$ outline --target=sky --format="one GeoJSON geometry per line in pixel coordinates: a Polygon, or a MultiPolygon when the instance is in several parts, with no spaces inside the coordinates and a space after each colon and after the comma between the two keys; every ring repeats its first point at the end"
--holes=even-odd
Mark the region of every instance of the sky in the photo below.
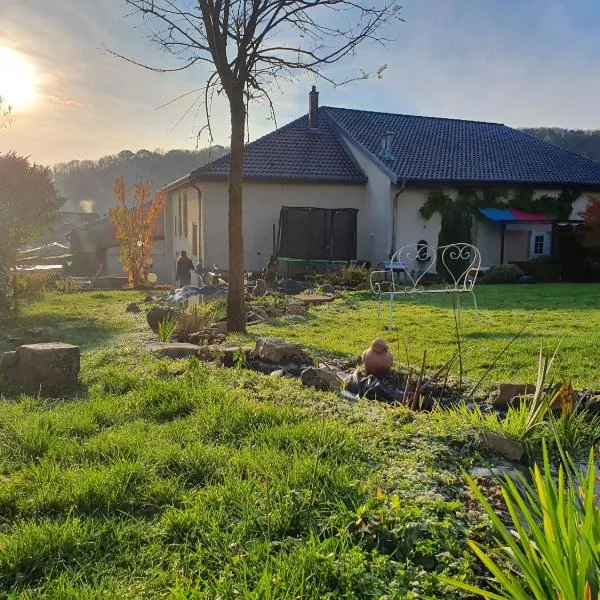
{"type": "MultiPolygon", "coordinates": [[[[517,127],[546,126],[600,130],[600,35],[596,32],[600,16],[600,0],[403,0],[403,23],[396,23],[389,33],[394,40],[385,49],[373,44],[362,46],[356,55],[337,68],[342,78],[387,65],[383,78],[358,81],[338,87],[319,82],[321,104],[362,109],[500,122],[517,127]]],[[[0,5],[0,97],[3,83],[10,78],[3,48],[18,54],[27,64],[27,69],[17,71],[35,78],[34,100],[14,108],[10,125],[0,130],[0,153],[13,150],[45,165],[76,159],[95,159],[121,150],[191,148],[208,146],[209,138],[196,136],[206,121],[194,108],[186,113],[194,96],[170,103],[173,99],[198,87],[207,75],[203,68],[168,74],[150,72],[111,56],[107,49],[159,66],[174,64],[149,38],[149,32],[128,11],[122,0],[1,0],[0,5]]],[[[273,94],[277,121],[279,125],[306,113],[312,76],[305,76],[273,94]]],[[[253,140],[276,127],[264,105],[250,107],[249,136],[253,140]]],[[[227,104],[218,100],[213,109],[214,142],[227,145],[229,133],[227,104]]]]}

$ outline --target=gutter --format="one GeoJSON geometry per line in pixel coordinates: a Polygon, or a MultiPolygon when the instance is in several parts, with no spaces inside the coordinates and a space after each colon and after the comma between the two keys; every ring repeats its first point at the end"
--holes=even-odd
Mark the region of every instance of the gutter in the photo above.
{"type": "Polygon", "coordinates": [[[391,245],[389,259],[391,259],[396,251],[396,230],[398,210],[398,203],[400,195],[405,191],[406,185],[406,180],[402,179],[400,190],[394,195],[393,202],[392,228],[391,245]]]}

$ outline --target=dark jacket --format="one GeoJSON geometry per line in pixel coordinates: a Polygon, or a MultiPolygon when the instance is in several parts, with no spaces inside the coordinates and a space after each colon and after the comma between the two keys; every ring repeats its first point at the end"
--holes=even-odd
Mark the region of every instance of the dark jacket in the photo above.
{"type": "Polygon", "coordinates": [[[176,280],[191,280],[191,272],[195,269],[194,265],[192,261],[189,257],[181,257],[177,260],[176,273],[176,280]]]}

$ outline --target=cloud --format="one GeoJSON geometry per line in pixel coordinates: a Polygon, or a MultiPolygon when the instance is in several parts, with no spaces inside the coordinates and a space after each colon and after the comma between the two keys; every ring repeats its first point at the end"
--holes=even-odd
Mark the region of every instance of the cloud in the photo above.
{"type": "Polygon", "coordinates": [[[68,100],[62,99],[55,95],[47,94],[42,94],[42,98],[51,102],[62,105],[66,106],[70,106],[82,108],[92,108],[91,104],[84,103],[74,100],[68,100]]]}

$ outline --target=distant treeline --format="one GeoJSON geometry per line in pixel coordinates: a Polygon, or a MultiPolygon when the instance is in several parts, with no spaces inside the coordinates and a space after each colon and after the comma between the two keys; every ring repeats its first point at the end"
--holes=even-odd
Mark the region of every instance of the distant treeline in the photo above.
{"type": "Polygon", "coordinates": [[[195,151],[183,150],[158,151],[140,150],[134,153],[127,150],[95,160],[73,160],[69,162],[56,164],[53,168],[57,189],[67,200],[62,210],[94,212],[104,215],[115,203],[113,192],[115,180],[122,175],[130,186],[138,180],[152,178],[156,189],[223,155],[228,150],[220,145],[195,151]]]}
{"type": "Polygon", "coordinates": [[[594,160],[600,161],[600,130],[574,130],[558,128],[528,128],[523,130],[553,144],[585,156],[594,160]]]}
{"type": "MultiPolygon", "coordinates": [[[[153,178],[155,185],[155,189],[185,175],[196,168],[223,155],[228,150],[220,145],[195,151],[184,150],[156,151],[141,150],[135,153],[125,150],[113,155],[103,157],[98,160],[74,160],[67,163],[61,163],[54,166],[56,184],[60,193],[68,199],[62,210],[94,212],[104,215],[114,203],[113,188],[115,180],[120,176],[124,176],[129,185],[140,179],[153,178]]],[[[600,130],[570,130],[558,128],[529,128],[523,130],[546,141],[596,160],[600,162],[600,130]]]]}

